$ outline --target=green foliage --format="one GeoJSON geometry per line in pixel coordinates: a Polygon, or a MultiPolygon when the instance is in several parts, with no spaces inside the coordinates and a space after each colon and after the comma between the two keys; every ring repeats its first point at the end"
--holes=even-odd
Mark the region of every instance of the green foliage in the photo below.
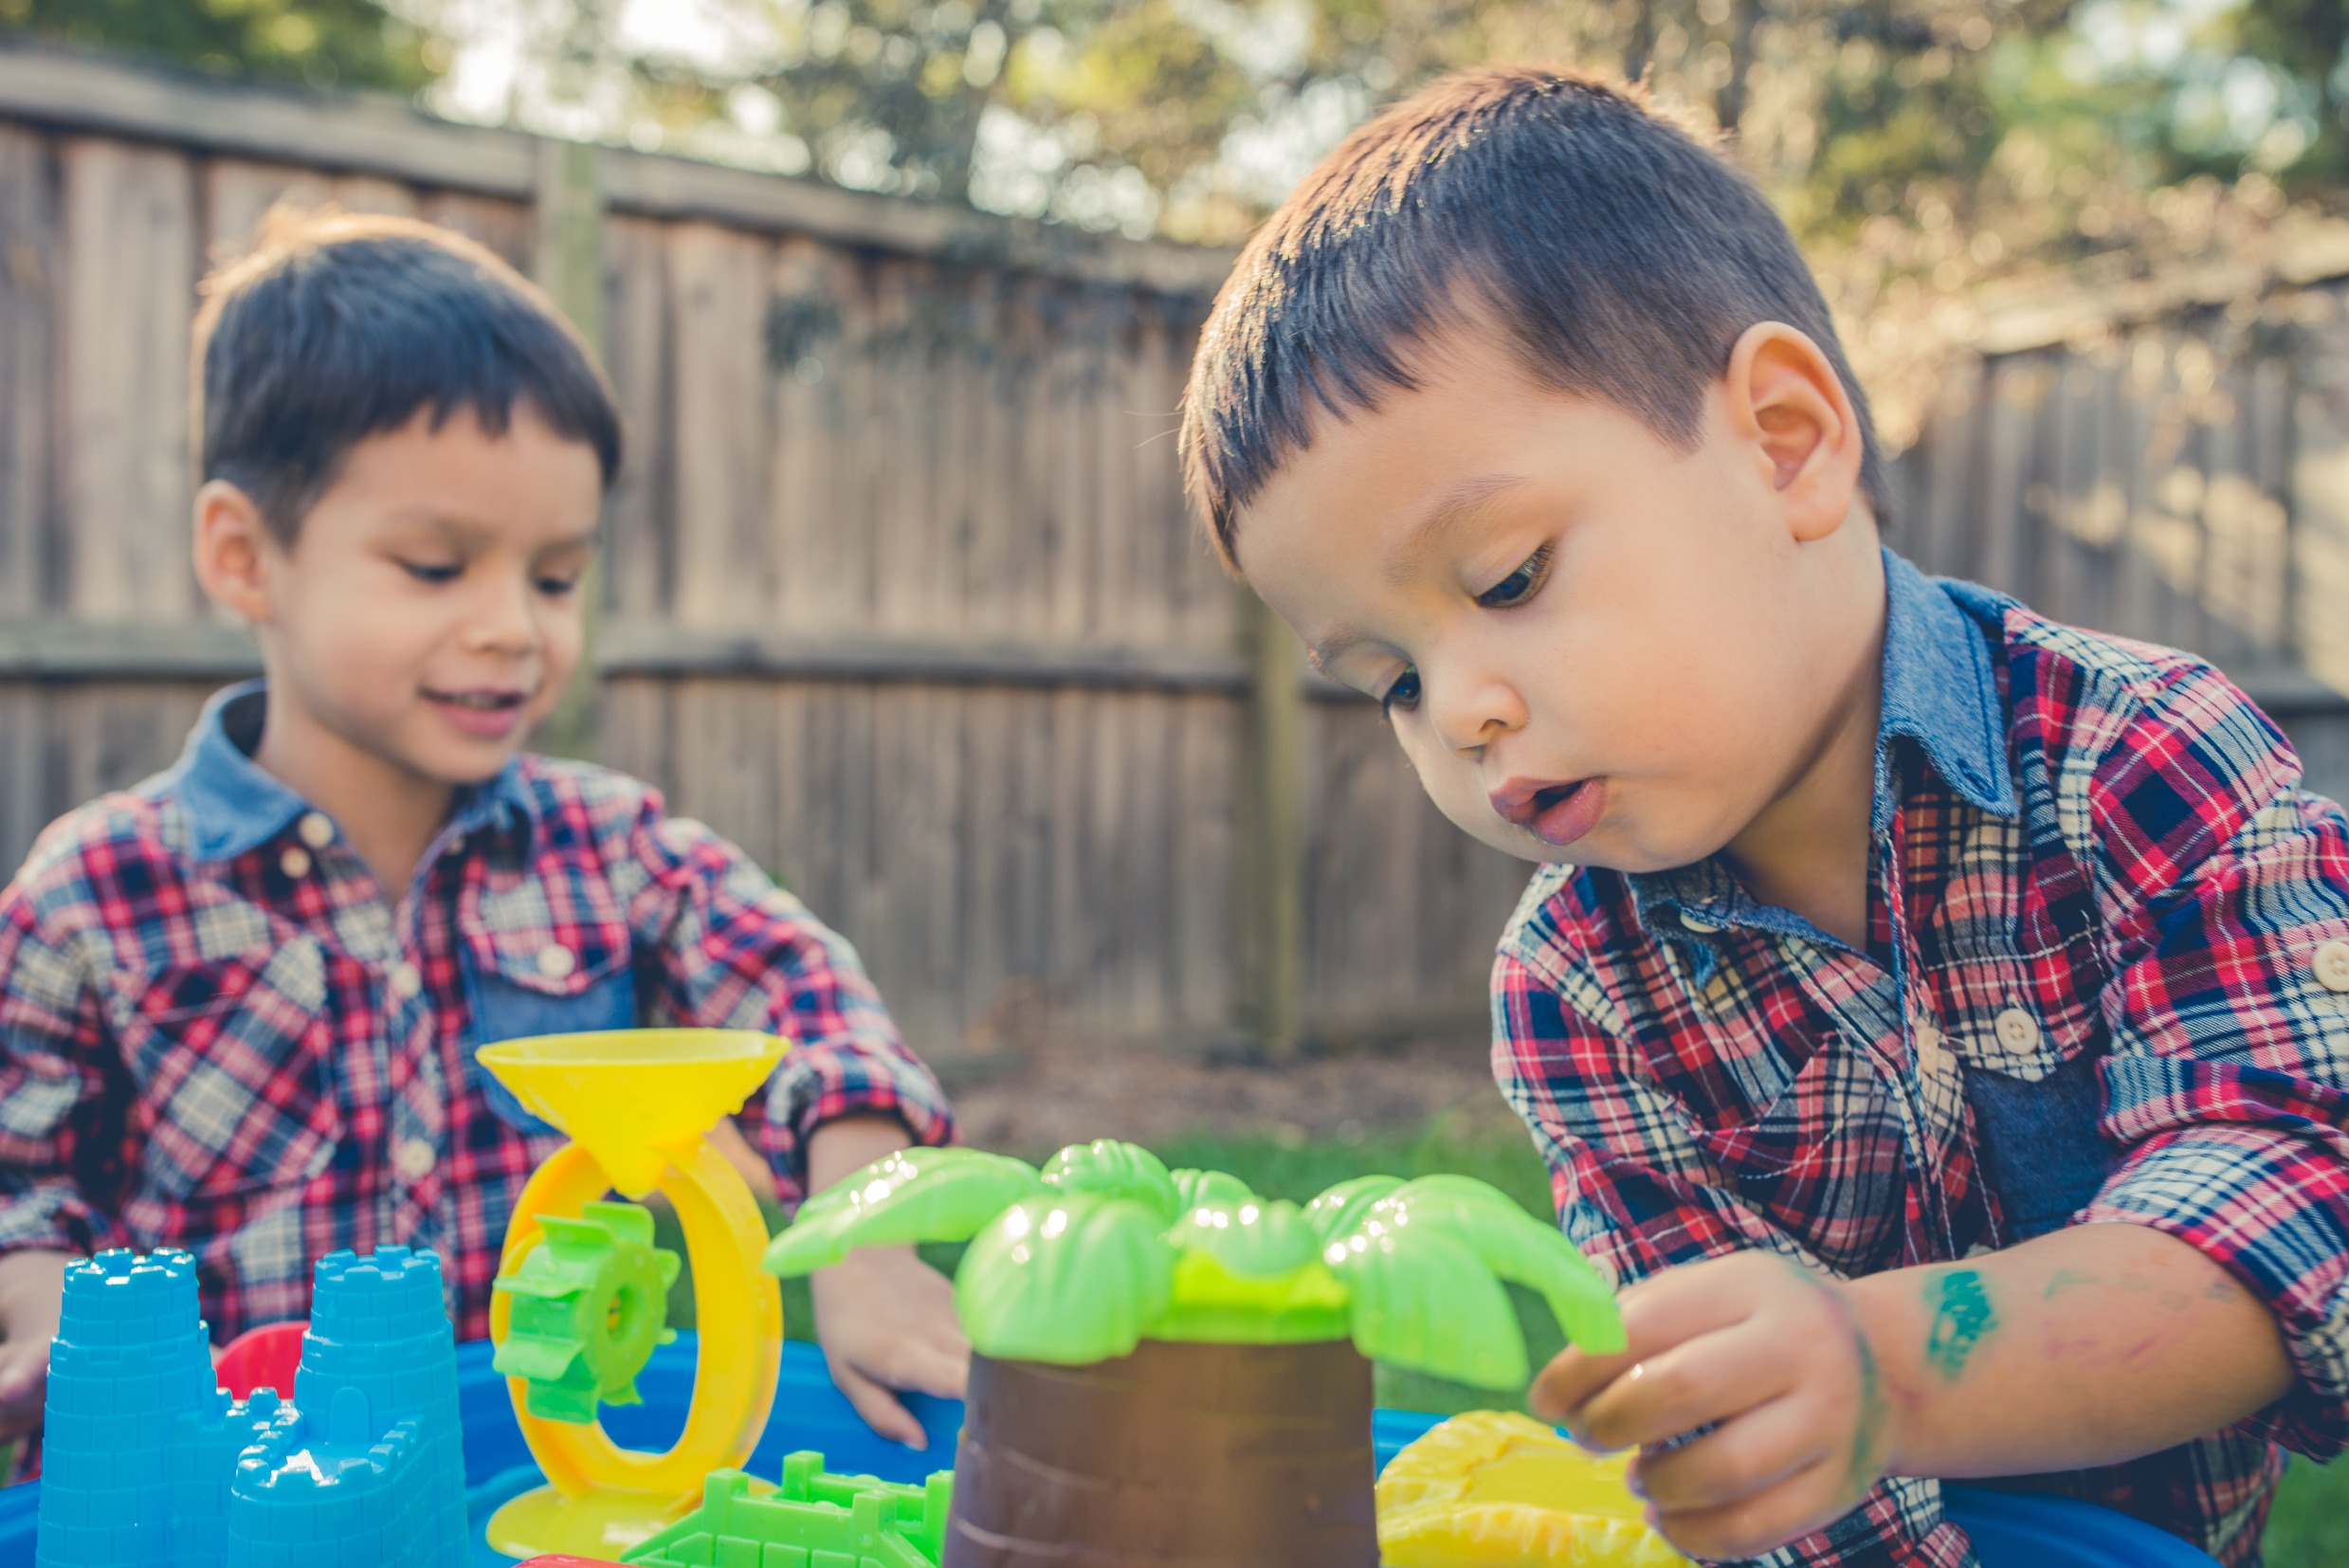
{"type": "Polygon", "coordinates": [[[1460,1175],[1435,1175],[1399,1185],[1351,1180],[1323,1195],[1309,1215],[1290,1200],[1260,1198],[1231,1176],[1193,1170],[1173,1172],[1140,1148],[1102,1140],[1060,1151],[1042,1176],[1015,1159],[966,1150],[909,1150],[883,1158],[806,1206],[796,1221],[769,1244],[765,1266],[787,1276],[831,1266],[856,1247],[974,1239],[958,1273],[957,1308],[974,1347],[999,1358],[1083,1364],[1128,1353],[1140,1338],[1245,1343],[1294,1342],[1352,1335],[1373,1357],[1490,1389],[1521,1386],[1528,1373],[1502,1282],[1509,1280],[1541,1293],[1567,1332],[1603,1351],[1620,1347],[1622,1333],[1609,1289],[1571,1243],[1498,1190],[1460,1175]]]}
{"type": "Polygon", "coordinates": [[[412,93],[433,81],[446,64],[445,47],[374,0],[0,0],[0,33],[25,34],[88,47],[109,49],[195,66],[213,74],[302,82],[314,86],[367,87],[412,93]]]}

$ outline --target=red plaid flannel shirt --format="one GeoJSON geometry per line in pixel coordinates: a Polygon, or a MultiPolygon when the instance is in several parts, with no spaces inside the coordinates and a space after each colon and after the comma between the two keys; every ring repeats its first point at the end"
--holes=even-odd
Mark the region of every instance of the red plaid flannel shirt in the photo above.
{"type": "Polygon", "coordinates": [[[333,1249],[397,1243],[439,1251],[459,1336],[483,1338],[503,1233],[521,1183],[562,1141],[473,1061],[477,1046],[537,1032],[658,1024],[754,1029],[789,1036],[793,1049],[737,1119],[796,1197],[806,1140],[819,1123],[854,1112],[892,1113],[924,1144],[948,1141],[953,1126],[938,1084],[903,1045],[852,949],[730,845],[697,823],[669,817],[648,786],[591,765],[523,756],[492,783],[465,793],[396,908],[331,821],[248,760],[263,699],[256,683],[215,698],[173,770],[74,812],[48,829],[0,900],[0,1249],[184,1248],[193,1254],[213,1338],[308,1313],[311,1263],[333,1249]]]}
{"type": "MultiPolygon", "coordinates": [[[[2111,1505],[2173,1530],[2232,1564],[2253,1561],[2283,1449],[2326,1458],[2349,1441],[2349,826],[2339,805],[2304,793],[2289,744],[2237,689],[2192,657],[2056,626],[1985,589],[1929,582],[1891,556],[1868,953],[1855,952],[1789,912],[1756,903],[1717,859],[1657,876],[1552,866],[1537,874],[1503,940],[1495,976],[1495,1072],[1550,1162],[1564,1228],[1619,1283],[1737,1249],[1773,1249],[1847,1276],[1962,1257],[2069,1223],[2127,1220],[2178,1235],[2222,1265],[2275,1314],[2299,1376],[2288,1397],[2236,1428],[2127,1464],[2027,1483],[2111,1505]]],[[[1963,1565],[1974,1557],[1929,1480],[1888,1479],[1839,1523],[1769,1556],[1770,1563],[1963,1565]]]]}

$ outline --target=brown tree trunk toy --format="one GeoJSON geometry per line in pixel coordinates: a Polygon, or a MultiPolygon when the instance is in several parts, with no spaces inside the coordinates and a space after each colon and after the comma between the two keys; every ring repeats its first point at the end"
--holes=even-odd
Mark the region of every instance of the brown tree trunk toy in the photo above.
{"type": "Polygon", "coordinates": [[[1144,1340],[1131,1356],[1075,1368],[973,1355],[943,1568],[1377,1568],[1371,1365],[1348,1340],[1263,1345],[1144,1340]]]}

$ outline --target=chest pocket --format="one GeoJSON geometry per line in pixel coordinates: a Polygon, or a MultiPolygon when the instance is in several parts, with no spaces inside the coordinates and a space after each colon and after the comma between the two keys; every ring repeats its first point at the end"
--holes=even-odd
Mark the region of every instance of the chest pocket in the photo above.
{"type": "Polygon", "coordinates": [[[328,1013],[327,957],[315,939],[296,935],[266,945],[200,955],[192,961],[121,980],[112,1004],[112,1023],[138,1095],[136,1110],[142,1145],[141,1187],[171,1201],[226,1197],[299,1185],[324,1173],[332,1161],[342,1128],[332,1060],[337,1023],[328,1013]]]}
{"type": "Polygon", "coordinates": [[[526,1134],[551,1134],[557,1130],[524,1108],[517,1097],[480,1062],[478,1052],[484,1046],[540,1035],[631,1029],[639,1023],[635,977],[623,943],[600,968],[553,974],[540,946],[519,951],[502,942],[492,947],[493,960],[484,966],[477,950],[466,975],[468,1016],[464,1047],[469,1082],[501,1121],[526,1134]]]}

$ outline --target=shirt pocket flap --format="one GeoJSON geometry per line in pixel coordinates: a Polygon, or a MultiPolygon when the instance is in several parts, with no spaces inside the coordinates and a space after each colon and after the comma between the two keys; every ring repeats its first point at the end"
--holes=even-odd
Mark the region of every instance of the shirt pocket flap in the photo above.
{"type": "Polygon", "coordinates": [[[490,962],[483,965],[481,946],[466,975],[467,1021],[463,1044],[469,1081],[500,1120],[524,1134],[542,1135],[557,1130],[524,1108],[517,1097],[480,1062],[479,1051],[483,1046],[537,1036],[632,1029],[638,1024],[635,978],[625,945],[612,943],[598,950],[600,961],[592,967],[543,957],[548,951],[576,952],[565,945],[484,942],[490,962]]]}

